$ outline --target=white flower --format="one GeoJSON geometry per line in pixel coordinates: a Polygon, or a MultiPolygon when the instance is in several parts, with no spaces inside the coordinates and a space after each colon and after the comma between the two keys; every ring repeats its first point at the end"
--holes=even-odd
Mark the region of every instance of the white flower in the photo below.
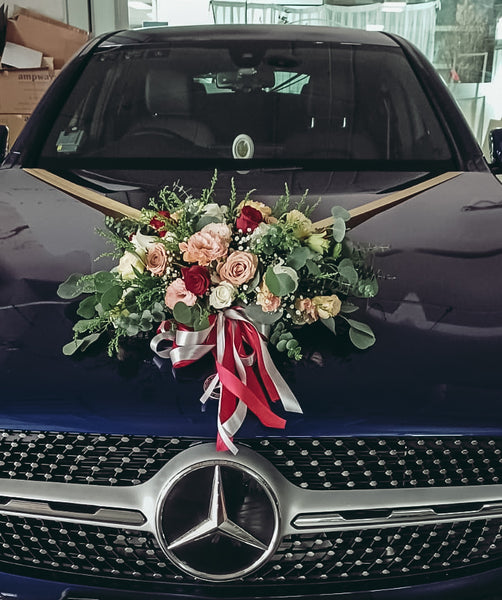
{"type": "Polygon", "coordinates": [[[150,236],[142,234],[138,228],[136,233],[131,237],[131,241],[134,246],[137,253],[140,258],[144,259],[149,248],[153,245],[158,242],[158,238],[155,236],[150,236]]]}
{"type": "Polygon", "coordinates": [[[230,306],[234,299],[237,291],[235,287],[229,282],[223,281],[217,287],[213,288],[209,298],[209,302],[212,307],[216,309],[222,309],[230,306]]]}
{"type": "Polygon", "coordinates": [[[226,206],[221,206],[215,203],[209,203],[203,208],[202,216],[207,217],[216,218],[220,222],[225,222],[226,214],[228,207],[226,206]]]}
{"type": "Polygon", "coordinates": [[[118,266],[114,270],[119,273],[124,280],[131,280],[137,277],[134,269],[141,273],[145,270],[145,265],[139,256],[133,252],[125,251],[123,255],[120,259],[118,266]]]}
{"type": "Polygon", "coordinates": [[[251,234],[250,236],[250,240],[252,244],[256,244],[260,242],[263,237],[267,233],[271,226],[270,225],[263,222],[257,226],[251,234]]]}

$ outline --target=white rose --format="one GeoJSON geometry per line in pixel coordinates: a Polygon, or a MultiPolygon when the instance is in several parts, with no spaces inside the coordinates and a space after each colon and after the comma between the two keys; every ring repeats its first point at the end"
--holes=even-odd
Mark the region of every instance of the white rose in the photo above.
{"type": "Polygon", "coordinates": [[[226,206],[221,206],[215,203],[210,203],[204,206],[202,215],[205,217],[217,218],[219,222],[225,222],[226,214],[228,207],[226,206]]]}
{"type": "Polygon", "coordinates": [[[153,245],[158,242],[158,238],[154,236],[150,236],[142,234],[138,228],[136,233],[132,236],[131,241],[134,246],[137,253],[140,258],[144,259],[149,248],[153,245]]]}
{"type": "Polygon", "coordinates": [[[263,222],[257,226],[251,234],[250,239],[252,244],[256,244],[260,242],[264,235],[267,233],[271,226],[270,225],[263,222]]]}
{"type": "Polygon", "coordinates": [[[230,306],[232,303],[237,291],[235,287],[229,282],[223,281],[217,287],[213,288],[209,298],[209,302],[212,307],[216,309],[222,309],[230,306]]]}
{"type": "Polygon", "coordinates": [[[121,257],[118,265],[114,270],[119,273],[124,280],[131,280],[135,278],[136,274],[132,268],[141,273],[145,270],[145,266],[143,262],[139,256],[133,252],[125,251],[122,257],[121,257]]]}

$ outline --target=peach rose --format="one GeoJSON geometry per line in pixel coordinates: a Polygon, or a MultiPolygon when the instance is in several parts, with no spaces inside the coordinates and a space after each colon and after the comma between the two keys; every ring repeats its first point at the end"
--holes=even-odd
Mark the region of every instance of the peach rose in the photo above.
{"type": "Polygon", "coordinates": [[[248,252],[240,251],[235,251],[229,255],[225,262],[218,265],[217,270],[221,279],[229,282],[235,286],[241,285],[251,280],[255,274],[258,264],[258,259],[256,255],[248,252]]]}
{"type": "Polygon", "coordinates": [[[226,256],[231,236],[231,232],[229,228],[226,224],[216,223],[212,223],[205,226],[198,232],[192,235],[187,242],[182,242],[178,245],[183,254],[183,258],[186,262],[197,263],[202,266],[207,266],[211,261],[226,256]]]}
{"type": "Polygon", "coordinates": [[[261,306],[262,310],[265,312],[273,312],[279,309],[281,302],[281,298],[271,293],[264,280],[262,283],[257,294],[257,298],[256,303],[261,306]]]}
{"type": "Polygon", "coordinates": [[[193,306],[197,300],[197,296],[191,292],[187,290],[183,279],[177,278],[166,288],[165,303],[168,308],[172,310],[178,302],[182,302],[188,306],[193,306]]]}
{"type": "Polygon", "coordinates": [[[294,316],[294,321],[298,324],[310,324],[318,320],[319,316],[318,310],[312,299],[308,298],[302,299],[297,299],[295,303],[296,314],[294,316]]]}
{"type": "Polygon", "coordinates": [[[160,243],[156,243],[148,249],[146,257],[146,268],[155,276],[161,276],[165,273],[168,261],[167,257],[167,253],[164,245],[160,243]]]}

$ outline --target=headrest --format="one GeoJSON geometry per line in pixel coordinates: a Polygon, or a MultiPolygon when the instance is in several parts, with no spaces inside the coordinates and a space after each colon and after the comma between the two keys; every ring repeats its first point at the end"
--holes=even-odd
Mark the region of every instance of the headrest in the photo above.
{"type": "Polygon", "coordinates": [[[157,67],[149,70],[146,76],[145,91],[146,106],[150,113],[154,114],[174,116],[191,116],[191,87],[192,81],[190,77],[184,73],[157,67]]]}

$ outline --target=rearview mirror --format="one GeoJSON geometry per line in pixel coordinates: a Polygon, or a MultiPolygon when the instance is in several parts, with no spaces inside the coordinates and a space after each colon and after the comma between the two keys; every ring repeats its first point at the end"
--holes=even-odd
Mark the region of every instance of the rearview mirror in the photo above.
{"type": "Polygon", "coordinates": [[[8,149],[9,131],[8,127],[5,125],[0,125],[0,163],[2,163],[5,158],[7,154],[8,149]]]}

